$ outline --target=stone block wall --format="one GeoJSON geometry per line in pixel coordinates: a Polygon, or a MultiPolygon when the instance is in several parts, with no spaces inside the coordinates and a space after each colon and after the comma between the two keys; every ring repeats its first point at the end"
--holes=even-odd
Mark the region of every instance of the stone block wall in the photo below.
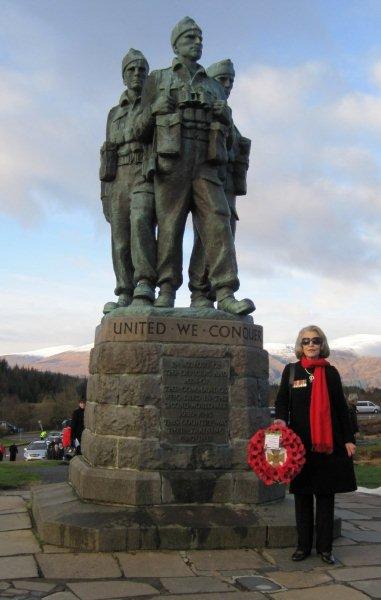
{"type": "Polygon", "coordinates": [[[137,505],[184,503],[217,503],[248,504],[265,502],[284,496],[282,486],[265,487],[249,469],[246,458],[248,440],[257,429],[265,426],[271,421],[267,405],[268,383],[268,356],[261,346],[261,339],[254,348],[244,343],[215,343],[200,343],[196,340],[176,341],[139,340],[123,339],[119,341],[103,339],[98,333],[98,341],[91,353],[84,431],[81,444],[83,456],[72,461],[70,469],[70,480],[80,496],[88,500],[137,505]],[[208,410],[209,403],[216,408],[208,410]]]}

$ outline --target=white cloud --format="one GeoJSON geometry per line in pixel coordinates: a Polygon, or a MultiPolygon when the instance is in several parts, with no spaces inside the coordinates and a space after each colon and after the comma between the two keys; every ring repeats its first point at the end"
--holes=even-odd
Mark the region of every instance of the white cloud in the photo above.
{"type": "Polygon", "coordinates": [[[307,64],[291,69],[258,66],[237,78],[231,97],[235,119],[242,133],[253,139],[248,197],[238,199],[238,211],[241,217],[237,232],[237,245],[240,253],[245,253],[245,263],[250,262],[254,273],[259,262],[259,277],[268,269],[270,273],[292,268],[330,278],[350,282],[354,277],[358,281],[370,281],[377,277],[381,264],[378,237],[374,236],[373,225],[381,219],[381,187],[379,157],[365,133],[359,142],[358,131],[373,128],[373,134],[381,122],[381,99],[376,95],[348,94],[348,88],[328,67],[321,64],[307,64]],[[361,110],[364,114],[361,126],[359,122],[361,110]]]}

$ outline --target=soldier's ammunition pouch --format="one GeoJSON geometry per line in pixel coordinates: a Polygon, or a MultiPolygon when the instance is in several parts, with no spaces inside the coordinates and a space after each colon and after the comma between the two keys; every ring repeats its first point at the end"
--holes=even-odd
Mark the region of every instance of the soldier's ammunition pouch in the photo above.
{"type": "Polygon", "coordinates": [[[228,155],[226,145],[228,130],[227,126],[219,122],[213,122],[210,124],[209,137],[209,142],[207,160],[211,163],[215,165],[222,165],[227,164],[228,160],[228,155]]]}
{"type": "Polygon", "coordinates": [[[179,156],[181,148],[181,116],[178,112],[165,115],[156,115],[156,150],[158,155],[163,157],[172,158],[179,156]]]}
{"type": "Polygon", "coordinates": [[[249,163],[249,157],[251,145],[251,140],[242,136],[239,141],[239,152],[233,164],[233,173],[232,173],[235,195],[246,195],[247,191],[247,174],[249,163]]]}
{"type": "Polygon", "coordinates": [[[116,176],[117,167],[118,163],[117,144],[113,142],[106,141],[102,146],[100,151],[101,157],[101,161],[99,175],[101,181],[109,182],[114,180],[116,176]]]}

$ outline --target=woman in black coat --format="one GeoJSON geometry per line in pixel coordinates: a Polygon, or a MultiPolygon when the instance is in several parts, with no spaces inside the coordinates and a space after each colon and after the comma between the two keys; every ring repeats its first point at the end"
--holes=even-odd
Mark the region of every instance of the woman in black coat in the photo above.
{"type": "Polygon", "coordinates": [[[316,496],[316,549],[324,562],[331,564],[335,562],[332,552],[334,509],[334,494],[355,491],[356,485],[352,458],[355,452],[355,441],[340,377],[338,371],[325,360],[330,352],[325,334],[319,327],[312,325],[302,329],[299,333],[295,346],[295,353],[299,361],[294,364],[287,364],[283,372],[281,383],[276,402],[276,416],[275,423],[279,421],[288,424],[300,437],[306,450],[306,462],[301,471],[290,484],[290,492],[294,494],[296,521],[298,536],[298,546],[291,558],[295,561],[303,560],[311,554],[314,526],[314,511],[313,496],[316,496]]]}

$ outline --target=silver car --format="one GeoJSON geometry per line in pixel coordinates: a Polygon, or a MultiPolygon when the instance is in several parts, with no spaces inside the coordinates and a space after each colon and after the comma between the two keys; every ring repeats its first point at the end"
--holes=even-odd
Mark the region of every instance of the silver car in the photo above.
{"type": "Polygon", "coordinates": [[[39,460],[46,459],[47,449],[47,445],[45,441],[34,441],[29,444],[24,450],[24,456],[25,460],[39,460]]]}
{"type": "Polygon", "coordinates": [[[376,414],[380,412],[380,406],[370,401],[357,401],[356,408],[357,413],[371,413],[376,414]]]}

